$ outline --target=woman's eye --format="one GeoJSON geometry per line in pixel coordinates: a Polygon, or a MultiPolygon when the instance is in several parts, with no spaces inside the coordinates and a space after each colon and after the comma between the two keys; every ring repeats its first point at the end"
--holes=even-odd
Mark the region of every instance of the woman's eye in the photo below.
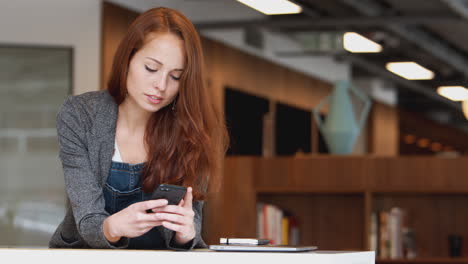
{"type": "Polygon", "coordinates": [[[145,65],[146,70],[150,72],[156,72],[157,70],[156,69],[152,69],[145,65]]]}
{"type": "MultiPolygon", "coordinates": [[[[146,65],[145,64],[145,69],[149,72],[153,73],[158,71],[157,69],[153,69],[149,67],[146,65]]],[[[180,77],[172,76],[171,74],[171,78],[176,81],[179,81],[180,79],[180,77]]]]}

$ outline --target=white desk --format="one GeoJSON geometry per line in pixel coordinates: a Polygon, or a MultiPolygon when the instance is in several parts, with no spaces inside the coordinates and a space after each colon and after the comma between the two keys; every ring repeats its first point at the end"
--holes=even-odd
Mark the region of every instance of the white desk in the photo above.
{"type": "Polygon", "coordinates": [[[86,249],[22,249],[6,248],[0,250],[0,259],[14,261],[11,263],[30,263],[65,264],[106,263],[110,263],[114,264],[119,263],[160,263],[164,264],[179,263],[228,264],[247,264],[255,261],[266,264],[272,263],[289,264],[303,263],[326,264],[371,264],[375,263],[375,253],[372,251],[354,252],[342,251],[318,251],[303,253],[266,253],[222,252],[216,252],[208,250],[176,251],[128,250],[108,250],[86,249]],[[168,261],[165,263],[160,261],[168,261]]]}

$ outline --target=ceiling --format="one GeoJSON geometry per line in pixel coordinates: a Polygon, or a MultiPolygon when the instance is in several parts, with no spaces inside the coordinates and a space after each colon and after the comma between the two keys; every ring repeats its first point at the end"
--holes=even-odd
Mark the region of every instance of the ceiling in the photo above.
{"type": "Polygon", "coordinates": [[[277,52],[277,56],[288,57],[306,56],[315,53],[326,54],[340,60],[348,62],[352,65],[352,78],[371,77],[378,77],[392,82],[398,91],[398,106],[404,109],[421,113],[432,119],[444,124],[462,129],[468,132],[468,122],[462,113],[460,103],[451,101],[436,94],[436,87],[443,85],[459,85],[468,87],[468,0],[302,0],[292,1],[302,6],[304,12],[293,15],[266,16],[234,0],[111,0],[112,2],[140,12],[156,6],[166,6],[178,9],[188,16],[200,30],[213,29],[220,30],[238,28],[262,28],[278,33],[303,45],[303,36],[313,36],[314,34],[353,31],[365,36],[383,45],[383,52],[374,54],[360,54],[336,51],[311,50],[304,44],[302,50],[295,49],[288,52],[286,48],[277,52]],[[432,80],[422,81],[408,81],[389,72],[384,67],[385,63],[392,61],[414,61],[434,72],[436,77],[432,80]]]}

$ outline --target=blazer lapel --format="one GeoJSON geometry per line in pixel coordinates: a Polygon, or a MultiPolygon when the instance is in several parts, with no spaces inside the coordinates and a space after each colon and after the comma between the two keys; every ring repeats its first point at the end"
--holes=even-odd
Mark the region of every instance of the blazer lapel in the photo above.
{"type": "Polygon", "coordinates": [[[93,126],[88,135],[88,140],[89,156],[92,168],[99,177],[101,185],[105,184],[111,166],[112,158],[114,151],[116,122],[118,113],[118,107],[111,95],[105,89],[97,103],[97,111],[93,126]]]}

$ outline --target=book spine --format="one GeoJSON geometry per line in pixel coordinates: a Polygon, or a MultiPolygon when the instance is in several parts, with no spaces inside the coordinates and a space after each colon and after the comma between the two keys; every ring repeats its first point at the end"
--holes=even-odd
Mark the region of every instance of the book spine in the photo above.
{"type": "Polygon", "coordinates": [[[271,216],[272,232],[272,243],[276,245],[277,243],[278,245],[278,222],[277,224],[278,218],[278,209],[276,206],[272,205],[271,206],[272,212],[271,216]]]}
{"type": "Polygon", "coordinates": [[[299,229],[297,219],[289,212],[273,204],[259,202],[257,205],[257,237],[270,240],[270,244],[281,245],[299,245],[299,229]]]}
{"type": "Polygon", "coordinates": [[[265,238],[271,239],[270,230],[271,229],[269,225],[270,225],[269,219],[270,217],[270,207],[268,204],[264,204],[263,207],[263,215],[264,213],[263,222],[263,233],[265,238]]]}
{"type": "Polygon", "coordinates": [[[380,234],[379,249],[380,257],[383,258],[388,258],[389,256],[388,251],[388,247],[390,242],[388,238],[387,216],[389,214],[385,211],[381,211],[379,214],[380,226],[380,231],[379,229],[380,234]]]}
{"type": "Polygon", "coordinates": [[[278,207],[276,207],[277,214],[276,215],[276,236],[277,234],[276,239],[277,244],[282,244],[282,230],[283,232],[282,225],[283,211],[278,207]]]}
{"type": "Polygon", "coordinates": [[[289,237],[289,218],[287,216],[283,216],[282,221],[282,238],[281,243],[284,245],[288,245],[289,243],[288,239],[289,237]]]}
{"type": "Polygon", "coordinates": [[[277,206],[273,205],[270,205],[271,211],[271,216],[270,220],[271,226],[271,233],[272,244],[276,244],[274,245],[280,244],[280,239],[281,233],[280,235],[281,229],[280,221],[279,219],[281,214],[280,210],[277,206]]]}
{"type": "Polygon", "coordinates": [[[263,203],[257,203],[257,237],[261,238],[265,237],[264,230],[264,220],[263,207],[263,203]]]}
{"type": "Polygon", "coordinates": [[[369,249],[372,251],[377,252],[377,250],[378,242],[377,244],[378,238],[378,222],[377,213],[375,212],[374,211],[371,215],[370,223],[369,242],[369,249]]]}
{"type": "Polygon", "coordinates": [[[296,246],[300,244],[300,239],[299,224],[297,218],[294,216],[290,216],[289,219],[289,244],[293,246],[296,246]]]}
{"type": "Polygon", "coordinates": [[[390,210],[389,226],[390,242],[391,240],[390,258],[395,259],[404,257],[403,256],[403,250],[402,227],[403,213],[401,209],[397,207],[395,207],[390,210]]]}

